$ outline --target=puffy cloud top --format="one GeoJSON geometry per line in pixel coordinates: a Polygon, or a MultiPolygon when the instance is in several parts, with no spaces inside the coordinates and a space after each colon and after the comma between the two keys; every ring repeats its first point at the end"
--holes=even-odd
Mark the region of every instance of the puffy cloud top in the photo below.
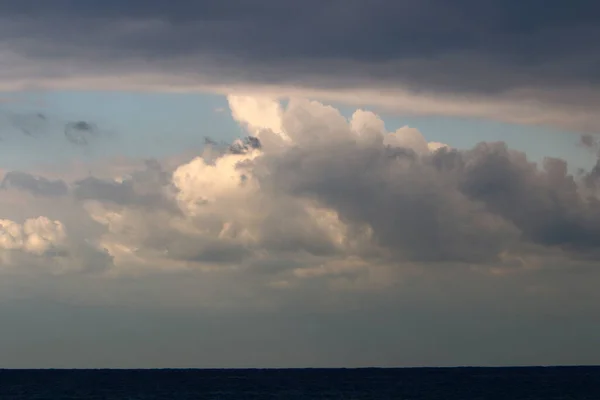
{"type": "Polygon", "coordinates": [[[40,217],[28,219],[22,224],[9,220],[0,220],[0,249],[5,250],[18,250],[37,255],[43,255],[51,250],[58,249],[64,244],[67,236],[64,225],[59,221],[52,221],[46,217],[40,216],[40,217]]]}

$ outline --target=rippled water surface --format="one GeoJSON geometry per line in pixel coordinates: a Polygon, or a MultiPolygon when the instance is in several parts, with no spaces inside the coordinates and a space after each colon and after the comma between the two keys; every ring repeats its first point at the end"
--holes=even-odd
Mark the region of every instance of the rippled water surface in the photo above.
{"type": "Polygon", "coordinates": [[[342,369],[270,370],[0,370],[0,400],[72,400],[76,399],[131,400],[162,399],[169,400],[186,399],[377,399],[414,400],[426,399],[455,400],[477,399],[526,400],[600,400],[600,367],[570,367],[566,368],[459,368],[437,369],[366,369],[346,370],[342,369]]]}

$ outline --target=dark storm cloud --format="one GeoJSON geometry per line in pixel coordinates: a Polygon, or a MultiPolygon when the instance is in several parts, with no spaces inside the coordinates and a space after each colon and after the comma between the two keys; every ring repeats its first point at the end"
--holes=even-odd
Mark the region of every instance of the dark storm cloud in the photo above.
{"type": "Polygon", "coordinates": [[[66,195],[68,192],[68,188],[65,182],[61,180],[51,180],[42,177],[36,176],[24,172],[12,171],[5,174],[0,187],[4,189],[11,188],[28,191],[37,196],[46,196],[53,197],[66,195]]]}
{"type": "MultiPolygon", "coordinates": [[[[487,262],[495,259],[505,250],[519,251],[522,246],[533,245],[570,251],[576,256],[583,256],[588,252],[596,254],[600,247],[600,202],[581,193],[580,183],[567,173],[566,163],[562,160],[549,158],[540,166],[530,162],[523,153],[510,150],[502,143],[483,143],[468,151],[440,150],[429,156],[418,158],[411,153],[383,147],[368,147],[349,143],[293,150],[284,156],[264,160],[268,172],[260,181],[264,188],[297,196],[310,197],[339,212],[343,220],[353,223],[371,225],[377,242],[399,256],[417,261],[457,262],[487,262]]],[[[597,184],[588,177],[591,186],[597,184]]]]}
{"type": "MultiPolygon", "coordinates": [[[[527,238],[537,244],[548,246],[561,246],[574,249],[597,249],[600,245],[600,203],[594,199],[587,199],[581,195],[574,177],[567,172],[567,163],[563,160],[548,157],[540,168],[527,160],[523,153],[508,150],[505,144],[481,144],[464,155],[464,164],[459,167],[461,178],[459,182],[459,189],[470,198],[484,203],[489,211],[515,224],[527,238]]],[[[445,154],[441,152],[435,156],[445,154]]]]}
{"type": "MultiPolygon", "coordinates": [[[[451,2],[439,0],[308,0],[300,2],[283,2],[274,0],[244,1],[115,1],[65,1],[24,0],[18,2],[4,1],[0,3],[0,13],[7,22],[1,30],[8,46],[21,53],[46,59],[59,57],[83,61],[107,63],[125,61],[131,57],[159,63],[180,58],[211,57],[219,61],[218,68],[212,71],[219,78],[270,82],[307,80],[316,85],[348,85],[348,80],[385,81],[392,80],[410,84],[417,88],[458,91],[492,92],[525,86],[559,88],[565,85],[596,85],[600,82],[597,64],[600,59],[600,3],[593,1],[490,0],[486,1],[462,0],[451,2]]],[[[201,64],[193,63],[179,68],[194,70],[201,64]]]]}
{"type": "Polygon", "coordinates": [[[482,262],[489,261],[516,239],[518,232],[510,223],[487,212],[485,208],[472,201],[458,190],[455,178],[449,181],[450,173],[436,170],[429,161],[421,162],[410,152],[381,147],[364,148],[353,144],[340,144],[294,151],[284,157],[271,160],[268,170],[272,176],[272,187],[294,195],[311,197],[339,212],[343,220],[354,223],[371,225],[378,243],[402,258],[420,261],[449,261],[482,262]]]}

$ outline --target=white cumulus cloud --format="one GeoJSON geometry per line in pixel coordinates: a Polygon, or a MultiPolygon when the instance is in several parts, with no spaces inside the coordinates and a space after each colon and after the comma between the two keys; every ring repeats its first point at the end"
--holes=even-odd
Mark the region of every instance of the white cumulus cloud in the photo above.
{"type": "Polygon", "coordinates": [[[65,242],[67,236],[64,225],[59,221],[52,221],[46,217],[40,216],[40,217],[28,219],[22,224],[9,220],[0,220],[0,249],[5,250],[18,250],[37,255],[42,255],[52,249],[61,247],[65,242]]]}

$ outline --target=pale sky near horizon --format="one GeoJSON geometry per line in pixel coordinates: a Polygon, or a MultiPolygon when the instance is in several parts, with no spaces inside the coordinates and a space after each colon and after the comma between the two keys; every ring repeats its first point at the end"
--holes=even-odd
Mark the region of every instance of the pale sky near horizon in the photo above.
{"type": "Polygon", "coordinates": [[[313,367],[600,364],[600,291],[600,113],[600,85],[596,67],[600,53],[600,6],[590,1],[574,1],[568,9],[558,1],[423,2],[413,1],[256,1],[251,8],[243,1],[128,1],[25,0],[0,4],[0,368],[313,367]]]}

